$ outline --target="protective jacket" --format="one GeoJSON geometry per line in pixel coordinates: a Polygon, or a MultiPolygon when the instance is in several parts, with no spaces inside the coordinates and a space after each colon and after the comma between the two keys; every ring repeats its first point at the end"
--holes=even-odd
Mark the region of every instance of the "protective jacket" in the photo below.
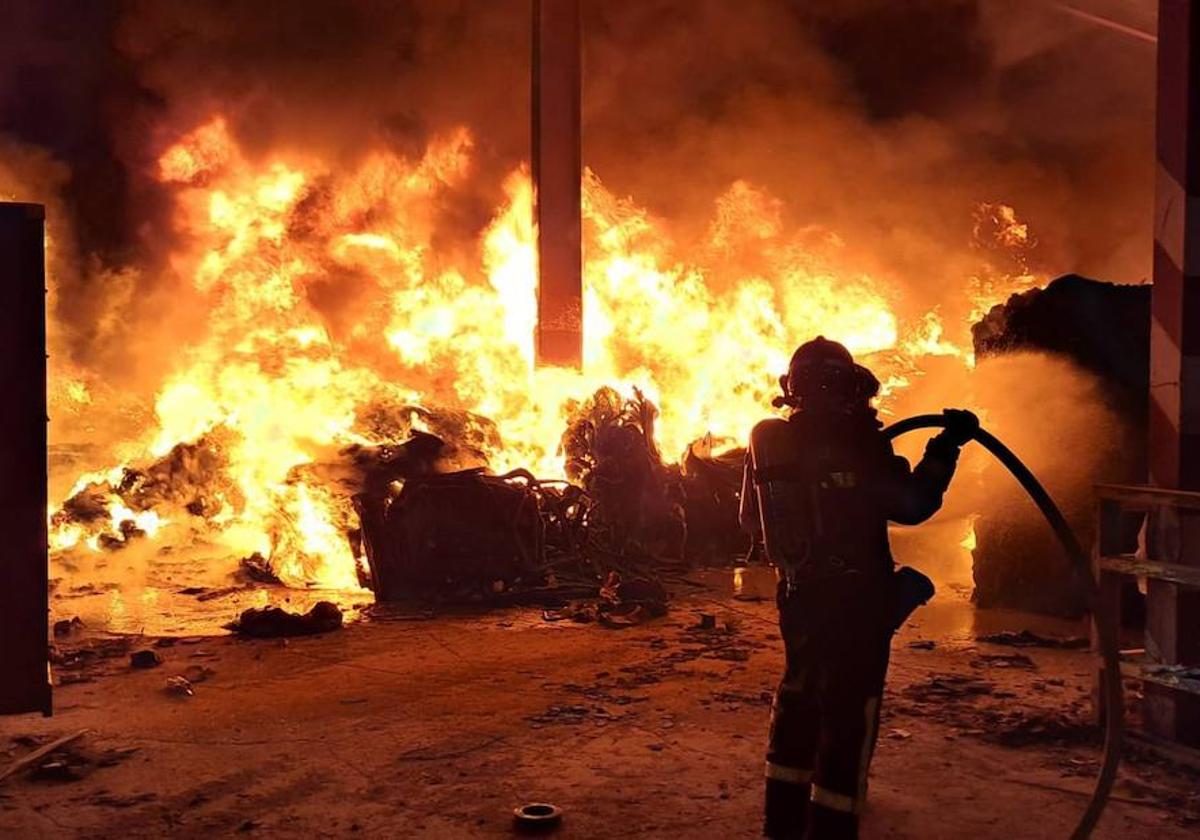
{"type": "Polygon", "coordinates": [[[752,433],[740,498],[740,519],[743,529],[758,538],[767,538],[767,558],[785,573],[806,562],[793,554],[802,542],[816,573],[824,578],[831,567],[874,576],[892,572],[893,564],[887,533],[887,522],[909,525],[923,523],[939,509],[956,467],[959,449],[942,434],[930,440],[923,459],[912,469],[906,459],[895,454],[872,410],[850,414],[812,414],[797,410],[788,420],[771,419],[761,422],[752,433]],[[782,555],[772,556],[771,531],[786,531],[782,555]],[[766,523],[760,499],[764,494],[768,503],[778,499],[781,510],[766,509],[766,523]],[[764,444],[782,452],[760,453],[755,445],[765,437],[764,444]],[[774,499],[763,492],[765,486],[774,490],[774,499]],[[771,522],[773,514],[780,514],[785,521],[771,522]]]}
{"type": "Polygon", "coordinates": [[[782,572],[778,600],[787,667],[775,698],[767,760],[766,836],[777,838],[856,838],[859,811],[865,798],[867,773],[877,734],[878,715],[894,623],[895,577],[887,530],[888,522],[919,524],[939,509],[957,463],[959,446],[944,434],[932,439],[916,468],[895,454],[872,410],[853,413],[795,413],[787,420],[763,420],[752,434],[743,479],[740,516],[743,527],[765,542],[768,559],[782,572]]]}

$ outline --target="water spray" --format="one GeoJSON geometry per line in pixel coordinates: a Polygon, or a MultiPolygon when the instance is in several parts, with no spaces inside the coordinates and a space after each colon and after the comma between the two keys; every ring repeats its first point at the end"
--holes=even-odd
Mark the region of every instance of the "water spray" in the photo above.
{"type": "MultiPolygon", "coordinates": [[[[1014,453],[997,438],[983,429],[977,429],[971,437],[992,454],[1017,480],[1037,506],[1054,532],[1086,590],[1087,603],[1091,606],[1103,666],[1101,684],[1103,700],[1104,734],[1103,760],[1090,801],[1071,835],[1071,840],[1085,840],[1090,837],[1107,804],[1114,785],[1121,756],[1123,732],[1124,700],[1120,673],[1116,618],[1096,609],[1098,592],[1089,556],[1056,504],[1036,477],[1014,453]]],[[[919,429],[946,428],[947,420],[943,415],[920,415],[895,423],[882,432],[889,440],[919,429]]]]}

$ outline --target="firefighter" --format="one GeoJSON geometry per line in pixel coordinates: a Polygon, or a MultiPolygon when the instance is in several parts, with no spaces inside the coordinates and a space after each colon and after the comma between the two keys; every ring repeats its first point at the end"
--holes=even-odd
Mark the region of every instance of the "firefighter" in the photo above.
{"type": "MultiPolygon", "coordinates": [[[[898,602],[911,596],[914,571],[897,576],[888,543],[887,523],[918,524],[939,510],[962,447],[978,429],[978,419],[968,411],[946,409],[947,428],[930,440],[920,463],[914,468],[893,452],[871,405],[880,383],[841,344],[818,337],[795,350],[775,405],[791,409],[789,418],[762,420],[752,432],[743,481],[740,516],[742,526],[764,544],[767,557],[779,572],[778,606],[787,667],[773,704],[767,761],[764,834],[769,838],[856,839],[870,760],[874,748],[891,636],[916,603],[905,607],[898,602]]],[[[916,596],[922,603],[933,591],[916,596]]]]}

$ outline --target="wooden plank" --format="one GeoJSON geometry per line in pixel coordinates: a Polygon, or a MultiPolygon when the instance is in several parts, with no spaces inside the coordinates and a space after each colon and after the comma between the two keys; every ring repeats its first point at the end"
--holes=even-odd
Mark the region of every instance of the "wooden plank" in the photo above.
{"type": "Polygon", "coordinates": [[[1100,570],[1127,575],[1135,575],[1178,583],[1186,586],[1200,588],[1200,567],[1195,567],[1146,561],[1131,555],[1102,556],[1099,562],[1100,570]]]}
{"type": "Polygon", "coordinates": [[[1162,739],[1144,732],[1134,731],[1128,731],[1125,736],[1129,741],[1152,751],[1159,755],[1176,763],[1200,770],[1200,750],[1162,739]]]}
{"type": "Polygon", "coordinates": [[[0,476],[0,533],[4,533],[5,547],[0,556],[0,713],[51,712],[51,695],[48,666],[47,433],[44,243],[44,207],[34,204],[0,203],[0,392],[5,396],[0,411],[0,476]]]}
{"type": "Polygon", "coordinates": [[[1121,549],[1120,536],[1122,520],[1122,506],[1117,502],[1102,499],[1097,502],[1097,538],[1091,555],[1092,573],[1097,585],[1090,623],[1091,650],[1096,654],[1096,666],[1092,676],[1091,692],[1093,720],[1097,726],[1103,726],[1107,712],[1105,696],[1105,671],[1101,651],[1101,634],[1098,622],[1106,621],[1110,627],[1118,627],[1121,608],[1121,580],[1118,575],[1106,572],[1101,567],[1103,553],[1121,549]]]}
{"type": "Polygon", "coordinates": [[[1124,676],[1136,679],[1169,689],[1182,694],[1200,696],[1200,678],[1194,678],[1190,676],[1182,676],[1165,671],[1156,671],[1152,670],[1155,666],[1134,660],[1123,660],[1121,664],[1121,671],[1124,676]]]}
{"type": "Polygon", "coordinates": [[[86,734],[90,730],[84,729],[69,735],[61,737],[17,759],[0,773],[0,782],[17,773],[53,752],[73,742],[86,734]]]}
{"type": "Polygon", "coordinates": [[[1099,484],[1094,487],[1099,499],[1123,503],[1124,508],[1141,510],[1165,507],[1172,507],[1190,510],[1200,510],[1200,492],[1193,492],[1146,486],[1099,484]]]}

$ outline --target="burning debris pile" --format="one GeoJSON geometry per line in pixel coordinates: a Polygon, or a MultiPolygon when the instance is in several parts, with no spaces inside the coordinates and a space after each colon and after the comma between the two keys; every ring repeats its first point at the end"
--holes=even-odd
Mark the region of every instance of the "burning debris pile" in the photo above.
{"type": "MultiPolygon", "coordinates": [[[[418,597],[463,601],[503,600],[538,591],[551,600],[608,593],[609,606],[630,602],[630,586],[656,589],[650,582],[662,560],[684,561],[688,542],[688,509],[710,537],[728,545],[737,543],[736,500],[729,492],[738,474],[730,459],[713,459],[702,446],[689,447],[686,470],[664,464],[653,435],[658,409],[639,389],[628,400],[607,386],[582,403],[573,403],[560,448],[569,480],[540,479],[522,468],[498,476],[489,471],[484,447],[495,444],[496,428],[486,420],[463,412],[436,412],[417,407],[368,413],[376,434],[408,438],[396,443],[347,446],[329,460],[294,467],[286,482],[328,487],[332,506],[344,512],[340,536],[355,559],[358,582],[384,601],[418,597]]],[[[227,441],[211,433],[193,443],[176,445],[164,456],[141,467],[126,466],[103,476],[87,476],[51,519],[58,534],[86,534],[94,550],[119,551],[177,517],[190,517],[196,530],[219,529],[228,508],[240,505],[236,486],[228,481],[227,441]]],[[[263,583],[288,583],[269,560],[303,537],[300,524],[281,509],[273,522],[268,549],[240,558],[241,577],[263,583]]]]}
{"type": "MultiPolygon", "coordinates": [[[[170,252],[164,264],[188,326],[142,414],[151,424],[86,450],[88,462],[56,465],[82,474],[50,515],[54,556],[135,551],[185,553],[254,581],[354,592],[368,585],[383,599],[412,595],[489,600],[547,588],[599,590],[615,571],[625,585],[650,578],[665,564],[727,559],[746,549],[735,525],[741,438],[767,407],[795,340],[820,332],[839,339],[881,375],[884,405],[919,379],[927,356],[967,367],[970,314],[1034,282],[1022,257],[1031,245],[1025,225],[1002,204],[976,207],[978,249],[959,290],[930,311],[868,275],[839,238],[814,226],[792,229],[777,198],[741,180],[717,198],[709,228],[677,241],[662,221],[586,174],[582,191],[586,253],[583,370],[535,367],[537,282],[530,178],[520,167],[502,183],[503,203],[468,243],[447,240],[439,222],[472,178],[474,140],[466,128],[433,138],[419,157],[383,147],[350,162],[294,150],[247,151],[218,115],[180,135],[158,155],[157,187],[174,212],[170,252]]],[[[96,371],[61,369],[56,411],[78,418],[107,410],[88,402],[106,386],[96,371]]]]}
{"type": "Polygon", "coordinates": [[[569,592],[600,595],[611,608],[666,600],[652,581],[662,564],[686,560],[690,518],[705,519],[706,534],[721,535],[725,544],[737,543],[736,503],[730,504],[727,473],[714,482],[715,461],[696,452],[690,453],[691,475],[663,462],[653,431],[658,408],[637,388],[629,399],[606,386],[581,403],[568,403],[568,423],[560,447],[568,480],[540,479],[524,468],[493,476],[483,466],[451,471],[432,469],[448,445],[430,434],[417,434],[388,461],[409,465],[405,475],[392,471],[388,480],[371,482],[372,489],[354,496],[360,517],[362,542],[371,571],[371,586],[382,600],[450,592],[474,601],[539,590],[554,600],[569,592]],[[688,499],[709,501],[689,512],[688,499]],[[652,597],[633,597],[633,590],[657,593],[652,597]]]}
{"type": "Polygon", "coordinates": [[[877,4],[832,4],[823,11],[780,0],[742,8],[711,1],[682,17],[671,4],[594,4],[586,16],[588,166],[582,178],[582,369],[535,367],[538,278],[527,113],[528,4],[345,2],[330,38],[328,4],[98,4],[82,19],[76,5],[41,0],[15,16],[0,156],[0,194],[47,204],[52,467],[51,551],[61,577],[105,565],[103,585],[146,587],[150,564],[184,557],[201,571],[351,593],[380,576],[373,538],[396,531],[381,551],[421,555],[412,540],[457,534],[419,516],[434,500],[509,499],[523,528],[536,501],[540,532],[490,544],[512,567],[467,589],[556,577],[577,557],[724,559],[745,549],[732,523],[740,442],[766,409],[792,347],[818,333],[843,342],[883,383],[881,415],[929,410],[966,398],[962,382],[973,361],[968,325],[1012,293],[1041,285],[1051,268],[1142,262],[1127,245],[1147,237],[1127,210],[1141,177],[1146,76],[1070,32],[1028,44],[1028,20],[954,5],[880,16],[877,4]],[[895,28],[949,33],[944,74],[926,60],[922,38],[894,39],[895,28]],[[1066,102],[1079,111],[1046,132],[1046,107],[1066,102]],[[1103,180],[1078,177],[1097,158],[1111,164],[1103,180]],[[76,40],[63,50],[63,20],[76,40]]]}
{"type": "Polygon", "coordinates": [[[90,548],[112,550],[124,547],[135,539],[154,534],[164,521],[157,511],[169,508],[182,510],[201,519],[218,515],[222,499],[237,502],[236,496],[230,499],[226,494],[236,494],[236,488],[229,485],[222,472],[228,465],[218,435],[206,435],[194,442],[175,445],[165,456],[140,468],[126,466],[117,468],[104,475],[87,475],[80,479],[75,490],[51,517],[50,523],[58,538],[58,548],[70,548],[86,536],[90,548]]]}
{"type": "Polygon", "coordinates": [[[588,521],[592,546],[617,555],[632,553],[678,559],[684,558],[687,529],[679,471],[665,467],[655,441],[654,426],[659,410],[635,387],[633,398],[625,399],[612,388],[604,387],[583,404],[570,406],[573,413],[561,444],[568,478],[583,488],[590,502],[588,521]]]}

